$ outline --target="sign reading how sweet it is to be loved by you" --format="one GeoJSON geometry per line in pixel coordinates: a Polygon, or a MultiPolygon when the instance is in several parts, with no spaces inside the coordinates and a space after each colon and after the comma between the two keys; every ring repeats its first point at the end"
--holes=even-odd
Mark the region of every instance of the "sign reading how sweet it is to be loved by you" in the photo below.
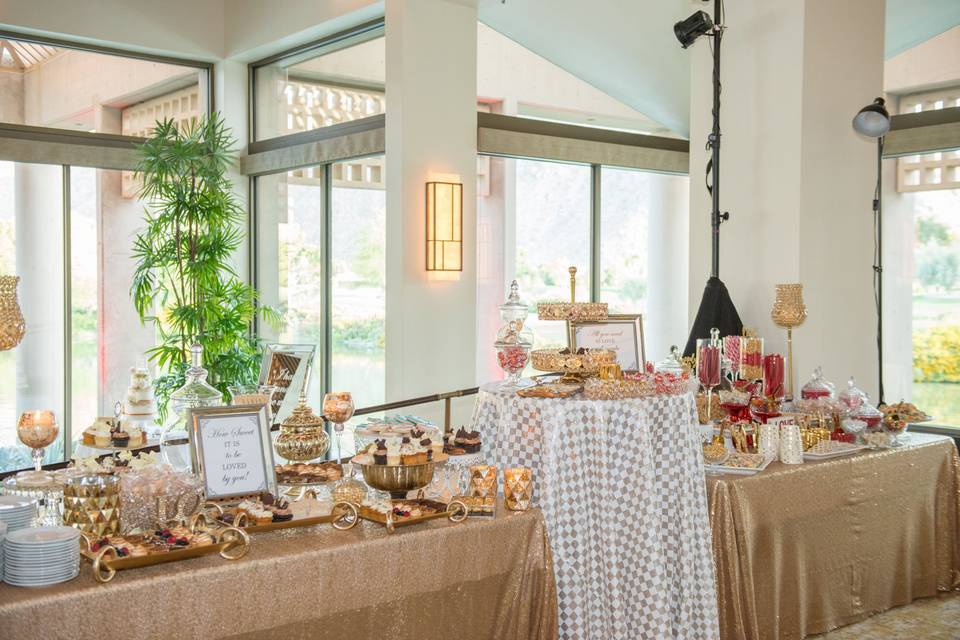
{"type": "Polygon", "coordinates": [[[233,407],[193,410],[194,433],[193,444],[198,450],[195,459],[200,465],[198,471],[202,474],[208,499],[218,499],[255,494],[272,490],[273,465],[271,448],[265,444],[264,434],[267,430],[265,410],[251,407],[233,407]]]}

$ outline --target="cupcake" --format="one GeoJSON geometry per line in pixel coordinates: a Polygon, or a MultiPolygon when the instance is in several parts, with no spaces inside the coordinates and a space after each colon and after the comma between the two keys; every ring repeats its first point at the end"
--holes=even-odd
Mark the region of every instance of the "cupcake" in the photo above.
{"type": "Polygon", "coordinates": [[[82,443],[86,445],[95,445],[95,433],[92,427],[84,430],[82,434],[82,443]]]}
{"type": "Polygon", "coordinates": [[[433,458],[434,451],[432,446],[432,442],[428,437],[420,441],[420,445],[425,449],[426,453],[426,461],[431,461],[433,458]]]}
{"type": "Polygon", "coordinates": [[[373,458],[374,464],[383,465],[387,465],[388,452],[385,439],[380,439],[375,441],[376,447],[373,452],[373,458]]]}
{"type": "Polygon", "coordinates": [[[462,448],[468,453],[475,453],[480,451],[481,445],[480,433],[476,431],[467,432],[462,426],[457,432],[455,439],[456,446],[462,448]]]}
{"type": "Polygon", "coordinates": [[[133,425],[126,425],[125,430],[129,436],[129,441],[131,445],[139,445],[144,443],[144,434],[140,427],[133,425]]]}
{"type": "Polygon", "coordinates": [[[401,464],[401,455],[400,450],[401,446],[400,443],[395,440],[389,440],[386,447],[387,451],[387,460],[386,464],[396,466],[401,464]]]}
{"type": "Polygon", "coordinates": [[[407,442],[400,446],[400,457],[402,465],[415,465],[419,463],[419,457],[415,449],[411,443],[407,442]]]}
{"type": "Polygon", "coordinates": [[[112,434],[111,442],[113,446],[120,447],[125,447],[129,446],[130,442],[130,436],[127,432],[121,431],[117,431],[112,434]]]}
{"type": "Polygon", "coordinates": [[[111,431],[108,425],[101,423],[95,426],[94,437],[95,445],[99,447],[106,447],[110,445],[111,441],[111,431]]]}

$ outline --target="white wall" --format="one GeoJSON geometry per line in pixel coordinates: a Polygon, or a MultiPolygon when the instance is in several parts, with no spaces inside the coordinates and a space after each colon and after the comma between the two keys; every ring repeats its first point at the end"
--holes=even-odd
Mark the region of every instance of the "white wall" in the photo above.
{"type": "MultiPolygon", "coordinates": [[[[850,123],[857,110],[881,92],[883,68],[883,0],[860,0],[855,3],[827,3],[816,0],[747,0],[726,6],[729,29],[723,41],[722,168],[721,210],[730,210],[733,219],[721,227],[721,274],[746,325],[758,327],[767,342],[766,351],[785,353],[785,331],[774,326],[770,317],[776,282],[802,282],[809,315],[805,324],[795,331],[795,378],[800,385],[816,365],[823,365],[825,375],[836,381],[855,374],[864,389],[876,397],[876,355],[871,279],[872,258],[870,204],[875,177],[874,146],[854,135],[850,123]]],[[[710,126],[710,63],[707,42],[695,44],[692,78],[690,289],[691,314],[695,313],[709,268],[710,252],[709,201],[698,174],[709,156],[702,145],[710,126]]]]}

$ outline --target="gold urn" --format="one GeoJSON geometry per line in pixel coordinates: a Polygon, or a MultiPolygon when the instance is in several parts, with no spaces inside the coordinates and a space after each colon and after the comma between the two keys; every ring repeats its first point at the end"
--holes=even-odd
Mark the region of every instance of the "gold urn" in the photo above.
{"type": "Polygon", "coordinates": [[[292,411],[289,417],[281,424],[279,432],[274,444],[275,450],[279,456],[290,461],[301,462],[313,460],[321,457],[328,451],[330,442],[324,422],[321,417],[314,414],[312,410],[306,403],[305,398],[301,396],[299,403],[292,411]]]}
{"type": "Polygon", "coordinates": [[[8,350],[17,346],[23,338],[26,330],[25,323],[17,298],[17,285],[20,278],[16,276],[0,276],[0,351],[8,350]]]}

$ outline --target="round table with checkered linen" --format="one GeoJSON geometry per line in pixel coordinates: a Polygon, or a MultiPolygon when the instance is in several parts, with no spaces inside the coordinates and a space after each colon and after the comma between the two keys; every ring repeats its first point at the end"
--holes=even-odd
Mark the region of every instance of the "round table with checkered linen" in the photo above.
{"type": "Polygon", "coordinates": [[[544,511],[553,553],[558,590],[560,637],[568,640],[583,639],[713,640],[719,636],[716,591],[701,443],[693,394],[612,400],[521,398],[512,390],[493,384],[481,387],[472,418],[473,429],[480,431],[484,461],[502,468],[522,466],[533,469],[534,503],[544,511]]]}

